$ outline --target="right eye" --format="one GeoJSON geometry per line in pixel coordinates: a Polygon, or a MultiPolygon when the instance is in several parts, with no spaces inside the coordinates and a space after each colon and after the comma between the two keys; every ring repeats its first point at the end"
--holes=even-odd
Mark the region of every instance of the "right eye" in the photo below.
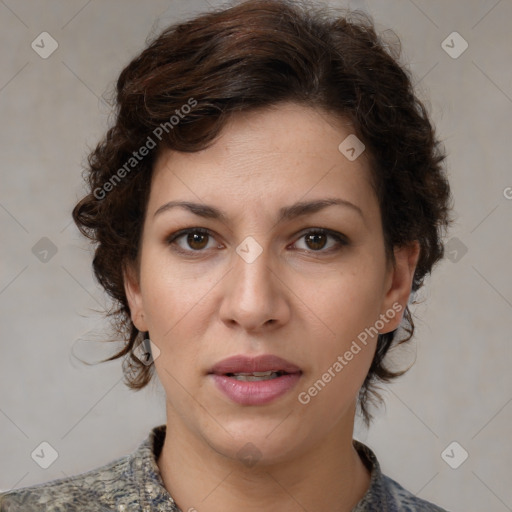
{"type": "MultiPolygon", "coordinates": [[[[172,246],[172,249],[180,253],[191,254],[204,252],[204,248],[213,248],[213,246],[208,247],[209,238],[212,238],[212,244],[214,239],[211,231],[204,228],[187,228],[172,234],[167,238],[167,243],[172,246]],[[189,247],[183,247],[185,243],[189,247]],[[178,243],[183,240],[183,244],[178,243]]],[[[220,248],[219,244],[216,245],[220,248]]]]}

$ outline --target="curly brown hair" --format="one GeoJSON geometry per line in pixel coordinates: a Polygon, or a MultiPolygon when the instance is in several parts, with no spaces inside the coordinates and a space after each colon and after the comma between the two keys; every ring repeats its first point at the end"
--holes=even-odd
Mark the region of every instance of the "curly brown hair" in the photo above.
{"type": "MultiPolygon", "coordinates": [[[[160,147],[185,152],[194,152],[210,147],[229,118],[237,113],[289,102],[312,107],[352,122],[354,132],[363,142],[370,157],[372,177],[380,207],[387,257],[393,262],[393,248],[417,240],[421,247],[412,287],[413,295],[422,285],[425,277],[444,253],[442,238],[450,223],[451,195],[443,164],[445,155],[423,104],[414,93],[411,74],[400,62],[400,44],[390,45],[377,33],[371,18],[362,12],[339,12],[331,7],[318,7],[310,3],[285,0],[249,0],[216,10],[168,27],[123,69],[117,81],[115,122],[89,156],[85,176],[88,192],[73,209],[73,219],[82,233],[96,243],[93,267],[96,278],[114,301],[114,307],[105,313],[112,318],[115,331],[128,343],[107,361],[124,356],[123,367],[126,385],[133,389],[141,389],[149,383],[154,373],[153,365],[144,365],[132,351],[149,334],[139,332],[132,322],[123,281],[123,268],[137,260],[154,161],[160,147]]],[[[406,334],[404,339],[396,340],[399,329],[379,335],[375,355],[358,397],[358,404],[367,427],[372,418],[367,406],[368,398],[379,403],[382,399],[377,390],[378,382],[389,381],[408,370],[392,371],[383,364],[390,347],[411,340],[415,324],[406,306],[401,326],[406,334]]]]}

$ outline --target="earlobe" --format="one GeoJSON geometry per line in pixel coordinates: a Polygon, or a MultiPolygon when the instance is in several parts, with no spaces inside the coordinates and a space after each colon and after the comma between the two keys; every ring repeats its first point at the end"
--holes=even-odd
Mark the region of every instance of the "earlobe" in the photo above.
{"type": "Polygon", "coordinates": [[[130,311],[132,322],[139,331],[147,331],[148,329],[147,323],[145,319],[142,296],[140,288],[139,278],[137,277],[136,272],[132,265],[128,265],[124,267],[123,272],[124,287],[130,311]]]}
{"type": "Polygon", "coordinates": [[[383,305],[384,309],[381,313],[390,319],[385,328],[381,334],[395,330],[400,324],[410,297],[414,275],[421,250],[418,240],[403,246],[394,248],[394,254],[395,262],[391,269],[391,274],[389,280],[389,284],[383,305]],[[389,314],[392,310],[393,314],[389,314]],[[395,314],[398,310],[399,314],[395,314]]]}

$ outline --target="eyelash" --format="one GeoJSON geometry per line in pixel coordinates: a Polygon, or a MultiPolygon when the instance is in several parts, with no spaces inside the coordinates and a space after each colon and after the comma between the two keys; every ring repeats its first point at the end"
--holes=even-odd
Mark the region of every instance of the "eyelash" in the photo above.
{"type": "MultiPolygon", "coordinates": [[[[324,228],[314,228],[302,233],[297,240],[297,241],[311,234],[321,234],[330,236],[336,241],[338,245],[326,250],[321,249],[316,251],[314,250],[310,250],[298,249],[303,252],[306,251],[314,254],[318,253],[321,254],[323,253],[328,254],[334,251],[340,250],[343,247],[349,245],[349,243],[345,236],[340,233],[324,228]]],[[[205,252],[205,250],[185,250],[178,246],[175,242],[180,238],[191,233],[197,233],[215,238],[213,234],[209,229],[196,227],[197,228],[188,228],[180,230],[170,235],[166,240],[175,252],[188,255],[197,254],[198,256],[205,252]]]]}

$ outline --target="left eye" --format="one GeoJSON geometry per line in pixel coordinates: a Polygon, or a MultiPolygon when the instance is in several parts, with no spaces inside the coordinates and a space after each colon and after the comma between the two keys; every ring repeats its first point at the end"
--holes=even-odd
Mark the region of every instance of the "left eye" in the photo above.
{"type": "MultiPolygon", "coordinates": [[[[194,252],[197,253],[215,246],[213,234],[208,229],[200,228],[190,228],[179,231],[170,236],[167,241],[176,251],[186,253],[194,252]],[[188,247],[179,244],[180,239],[184,239],[188,247]],[[212,244],[208,248],[210,237],[212,244]]],[[[340,233],[321,228],[316,228],[303,233],[298,240],[304,239],[307,248],[301,250],[316,252],[328,252],[340,246],[348,245],[346,238],[340,233]],[[333,239],[335,242],[325,249],[329,238],[333,239]]],[[[217,248],[221,248],[217,243],[217,248]]],[[[297,242],[292,245],[296,246],[297,242]]]]}
{"type": "Polygon", "coordinates": [[[320,228],[318,228],[302,234],[299,240],[304,239],[310,250],[314,252],[328,252],[337,246],[347,245],[346,239],[339,233],[320,228]],[[326,246],[327,240],[329,237],[335,240],[335,243],[330,246],[326,251],[322,251],[326,246]]]}

